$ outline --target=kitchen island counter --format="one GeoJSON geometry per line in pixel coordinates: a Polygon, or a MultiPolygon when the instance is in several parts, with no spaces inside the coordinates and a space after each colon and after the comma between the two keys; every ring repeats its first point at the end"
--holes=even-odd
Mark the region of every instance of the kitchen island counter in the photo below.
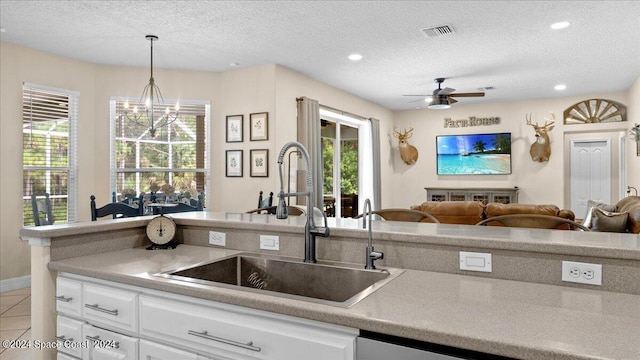
{"type": "Polygon", "coordinates": [[[550,285],[414,270],[408,270],[349,309],[225,288],[170,280],[152,275],[157,273],[196,264],[239,253],[235,250],[185,245],[180,245],[177,249],[165,251],[148,251],[143,248],[127,249],[54,261],[48,264],[51,270],[76,274],[226,303],[375,332],[471,350],[524,359],[640,359],[640,296],[636,295],[550,285]]]}

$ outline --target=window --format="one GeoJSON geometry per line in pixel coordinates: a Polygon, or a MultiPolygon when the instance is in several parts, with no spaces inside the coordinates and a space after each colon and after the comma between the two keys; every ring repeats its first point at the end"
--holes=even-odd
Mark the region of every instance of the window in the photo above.
{"type": "Polygon", "coordinates": [[[371,198],[371,193],[363,180],[371,178],[367,164],[371,162],[366,149],[370,147],[370,134],[368,137],[368,122],[327,109],[320,107],[323,163],[323,191],[325,202],[325,210],[328,216],[343,217],[351,217],[359,215],[359,206],[366,197],[371,198]]]}
{"type": "Polygon", "coordinates": [[[72,222],[76,220],[77,189],[76,140],[77,109],[79,94],[75,92],[30,84],[23,84],[23,91],[23,214],[24,225],[34,225],[33,213],[31,203],[31,195],[35,194],[37,199],[44,199],[45,192],[50,194],[53,215],[56,223],[72,222]]]}
{"type": "MultiPolygon", "coordinates": [[[[120,199],[127,193],[137,194],[155,192],[178,199],[196,198],[200,192],[205,193],[208,175],[207,127],[209,115],[209,104],[202,102],[180,102],[180,115],[177,120],[158,129],[154,138],[149,132],[149,128],[128,120],[123,115],[126,98],[111,98],[112,136],[111,187],[120,199]]],[[[166,104],[172,108],[176,104],[166,104]]]]}

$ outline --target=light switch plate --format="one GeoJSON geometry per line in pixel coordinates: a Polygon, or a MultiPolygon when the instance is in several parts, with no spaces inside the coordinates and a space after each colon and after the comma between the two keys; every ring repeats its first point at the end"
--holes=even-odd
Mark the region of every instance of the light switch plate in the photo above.
{"type": "Polygon", "coordinates": [[[491,253],[464,252],[460,251],[460,269],[463,270],[485,272],[492,272],[492,260],[491,253]]]}
{"type": "Polygon", "coordinates": [[[279,250],[279,236],[271,235],[260,235],[260,249],[267,250],[279,250]]]}

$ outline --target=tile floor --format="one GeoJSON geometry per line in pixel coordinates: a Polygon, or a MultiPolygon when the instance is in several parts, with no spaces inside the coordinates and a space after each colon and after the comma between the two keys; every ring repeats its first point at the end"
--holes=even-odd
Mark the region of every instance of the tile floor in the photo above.
{"type": "MultiPolygon", "coordinates": [[[[30,340],[30,288],[26,288],[5,292],[0,294],[0,340],[30,340]]],[[[0,360],[31,360],[30,349],[24,349],[6,348],[0,345],[0,360]]]]}

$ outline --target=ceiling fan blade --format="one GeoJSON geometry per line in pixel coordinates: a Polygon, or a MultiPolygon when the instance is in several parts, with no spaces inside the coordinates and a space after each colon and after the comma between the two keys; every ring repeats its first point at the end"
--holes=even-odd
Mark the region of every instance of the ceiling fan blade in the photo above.
{"type": "Polygon", "coordinates": [[[459,101],[457,101],[457,100],[451,97],[449,97],[449,104],[453,104],[459,101]]]}
{"type": "Polygon", "coordinates": [[[456,89],[448,88],[449,87],[440,90],[437,90],[437,94],[434,90],[434,94],[441,95],[448,95],[454,92],[455,90],[456,89]]]}
{"type": "Polygon", "coordinates": [[[482,92],[474,92],[472,93],[458,93],[450,94],[450,96],[455,97],[484,97],[486,93],[482,92]]]}
{"type": "Polygon", "coordinates": [[[432,95],[425,95],[427,94],[420,95],[416,95],[410,94],[412,95],[401,95],[404,96],[418,96],[423,97],[430,96],[432,95]]]}
{"type": "Polygon", "coordinates": [[[425,102],[425,99],[424,98],[420,98],[422,99],[415,100],[408,102],[409,104],[412,103],[421,102],[425,102]]]}

